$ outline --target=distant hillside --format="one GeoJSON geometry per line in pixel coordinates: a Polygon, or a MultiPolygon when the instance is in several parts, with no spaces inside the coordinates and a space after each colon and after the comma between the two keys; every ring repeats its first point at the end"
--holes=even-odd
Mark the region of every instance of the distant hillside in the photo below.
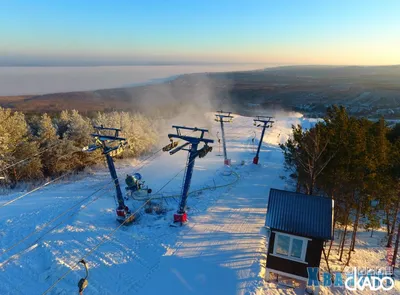
{"type": "Polygon", "coordinates": [[[322,66],[291,66],[273,68],[257,71],[193,74],[179,76],[174,80],[154,85],[81,92],[58,93],[35,96],[0,97],[0,105],[6,107],[27,112],[54,112],[66,109],[76,109],[83,113],[99,111],[117,110],[136,111],[155,113],[166,112],[172,112],[176,109],[189,106],[206,110],[222,107],[229,108],[236,112],[244,114],[267,108],[276,107],[304,112],[312,116],[322,115],[328,105],[337,104],[345,105],[351,114],[370,116],[384,115],[387,117],[400,118],[400,66],[376,66],[366,67],[352,66],[344,67],[322,66]]]}

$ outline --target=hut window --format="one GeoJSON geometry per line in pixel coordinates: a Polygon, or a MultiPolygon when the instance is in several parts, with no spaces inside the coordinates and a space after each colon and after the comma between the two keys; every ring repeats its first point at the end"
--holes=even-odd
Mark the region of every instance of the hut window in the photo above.
{"type": "Polygon", "coordinates": [[[296,258],[301,259],[302,250],[304,241],[299,239],[294,238],[292,239],[291,252],[291,256],[296,258]]]}
{"type": "Polygon", "coordinates": [[[288,256],[289,251],[290,247],[290,237],[288,236],[281,235],[277,235],[276,251],[276,255],[277,254],[288,256]]]}
{"type": "Polygon", "coordinates": [[[289,235],[276,232],[273,255],[280,256],[284,258],[292,260],[305,262],[306,251],[308,242],[308,239],[296,236],[289,235]]]}

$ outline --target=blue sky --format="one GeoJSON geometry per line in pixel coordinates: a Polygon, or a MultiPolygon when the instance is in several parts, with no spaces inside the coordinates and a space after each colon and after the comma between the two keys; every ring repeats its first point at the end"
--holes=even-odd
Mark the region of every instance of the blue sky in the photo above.
{"type": "Polygon", "coordinates": [[[207,0],[145,0],[115,1],[109,0],[33,0],[0,0],[0,62],[5,60],[58,61],[72,61],[105,60],[123,63],[127,61],[238,62],[301,64],[400,64],[400,0],[346,0],[321,0],[317,1],[299,0],[249,0],[245,1],[207,0]]]}

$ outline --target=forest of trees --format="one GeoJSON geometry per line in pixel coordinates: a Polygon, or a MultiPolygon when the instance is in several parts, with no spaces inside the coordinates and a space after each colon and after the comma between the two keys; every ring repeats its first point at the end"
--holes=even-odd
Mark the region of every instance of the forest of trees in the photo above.
{"type": "MultiPolygon", "coordinates": [[[[312,195],[319,195],[333,198],[335,202],[334,219],[334,228],[340,227],[343,232],[339,242],[339,259],[348,265],[355,246],[357,232],[360,228],[360,220],[366,220],[363,227],[372,230],[380,227],[381,222],[385,225],[387,236],[386,247],[392,247],[400,205],[400,123],[392,127],[388,127],[383,118],[375,122],[362,118],[353,117],[348,114],[344,107],[333,106],[327,110],[326,116],[313,127],[308,130],[304,130],[299,126],[293,126],[293,135],[286,143],[281,145],[284,155],[286,168],[291,172],[290,177],[296,184],[297,191],[312,195]],[[350,240],[346,242],[346,233],[351,232],[350,240]],[[345,244],[349,245],[347,250],[345,250],[345,244]]],[[[399,235],[397,235],[395,251],[397,251],[399,240],[399,235]]],[[[328,248],[328,256],[331,251],[332,243],[328,248]]]]}
{"type": "Polygon", "coordinates": [[[83,147],[93,143],[93,138],[89,135],[94,132],[93,125],[102,125],[122,129],[122,134],[127,140],[127,145],[121,157],[131,157],[140,155],[151,149],[157,142],[156,128],[150,119],[141,114],[122,112],[98,113],[91,118],[85,117],[75,111],[64,111],[51,117],[47,114],[37,115],[25,115],[20,112],[14,112],[9,109],[0,108],[0,184],[4,186],[13,187],[20,181],[30,181],[41,180],[68,172],[81,171],[86,167],[103,161],[100,152],[87,153],[82,151],[83,147]]]}

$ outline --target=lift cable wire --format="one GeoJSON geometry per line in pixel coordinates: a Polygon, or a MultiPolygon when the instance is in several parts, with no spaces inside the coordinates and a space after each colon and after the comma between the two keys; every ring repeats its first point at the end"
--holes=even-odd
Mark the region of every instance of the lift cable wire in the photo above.
{"type": "Polygon", "coordinates": [[[31,155],[31,156],[24,159],[18,161],[5,167],[0,170],[0,173],[5,171],[8,170],[8,169],[23,163],[25,162],[29,162],[33,160],[33,158],[34,158],[40,155],[56,146],[60,145],[63,142],[58,142],[42,150],[35,154],[31,155]]]}
{"type": "MultiPolygon", "coordinates": [[[[13,255],[6,260],[0,263],[0,268],[1,268],[6,264],[12,260],[18,258],[19,258],[21,253],[28,250],[29,249],[37,243],[45,236],[56,229],[59,226],[72,217],[77,214],[81,211],[85,209],[90,205],[98,200],[98,199],[106,194],[106,192],[94,198],[89,202],[85,204],[76,211],[71,213],[69,216],[48,230],[42,235],[39,237],[32,243],[29,246],[13,255]]],[[[106,191],[108,192],[112,190],[112,188],[110,188],[106,191]]]]}
{"type": "Polygon", "coordinates": [[[29,238],[33,235],[41,231],[46,227],[55,221],[59,219],[67,213],[72,210],[76,207],[80,205],[87,200],[100,191],[104,189],[110,185],[113,180],[112,180],[102,187],[98,189],[86,197],[85,197],[78,202],[73,205],[54,218],[42,225],[38,228],[26,236],[3,251],[0,255],[1,256],[8,252],[29,238]]]}
{"type": "MultiPolygon", "coordinates": [[[[70,273],[77,267],[82,259],[86,259],[89,256],[95,251],[102,245],[108,241],[109,241],[112,236],[129,220],[127,219],[124,221],[117,227],[113,230],[105,237],[103,237],[101,241],[81,258],[78,262],[71,266],[69,270],[67,271],[48,288],[41,294],[43,295],[47,294],[60,282],[70,273]]],[[[156,192],[156,194],[160,193],[166,186],[176,178],[179,174],[185,170],[187,166],[191,164],[191,162],[186,165],[165,184],[156,192]]],[[[143,203],[140,207],[136,209],[134,213],[132,213],[133,215],[138,213],[141,209],[145,207],[147,203],[149,203],[152,199],[153,198],[149,198],[146,202],[143,203]]]]}
{"type": "MultiPolygon", "coordinates": [[[[0,256],[8,252],[35,234],[41,231],[46,227],[55,221],[59,219],[67,213],[88,199],[114,182],[114,178],[101,188],[92,193],[88,196],[84,198],[57,216],[26,236],[3,251],[0,256]]],[[[46,235],[62,224],[67,220],[89,206],[96,201],[102,196],[106,194],[104,193],[93,199],[88,203],[79,208],[79,209],[71,214],[66,218],[47,231],[42,235],[31,245],[27,248],[23,250],[24,251],[28,249],[35,244],[46,235]]],[[[1,207],[5,206],[33,192],[38,190],[43,187],[69,174],[69,172],[49,182],[44,185],[33,190],[11,201],[0,206],[1,207]]],[[[4,262],[0,263],[0,267],[2,267],[11,260],[18,254],[22,252],[21,251],[12,256],[4,262]]],[[[161,149],[151,155],[140,162],[139,164],[143,163],[161,151],[161,149]]],[[[146,163],[139,168],[139,170],[145,166],[152,161],[146,163]]],[[[111,191],[112,187],[106,191],[111,191]]]]}
{"type": "Polygon", "coordinates": [[[59,226],[64,223],[64,222],[80,212],[81,211],[85,209],[89,206],[95,202],[107,193],[111,191],[114,188],[112,187],[108,189],[107,190],[107,191],[99,195],[94,198],[89,202],[83,205],[76,211],[71,213],[68,217],[57,224],[47,231],[34,242],[34,244],[36,243],[46,235],[54,230],[59,226]]]}
{"type": "MultiPolygon", "coordinates": [[[[39,190],[44,187],[45,187],[50,184],[55,182],[60,179],[68,175],[73,173],[75,171],[70,171],[54,179],[49,181],[42,185],[18,197],[5,203],[0,205],[0,208],[4,207],[28,195],[34,192],[39,190]]],[[[145,163],[143,163],[152,157],[156,154],[160,152],[163,149],[160,149],[148,157],[141,161],[140,160],[139,164],[135,166],[137,166],[141,164],[144,164],[138,169],[139,171],[141,169],[152,161],[145,163]]],[[[9,165],[9,167],[7,169],[11,167],[9,165]]],[[[2,169],[0,172],[3,171],[2,169]]]]}
{"type": "MultiPolygon", "coordinates": [[[[231,170],[232,173],[235,177],[235,179],[229,183],[218,185],[204,187],[190,192],[189,195],[192,195],[203,191],[219,189],[220,188],[228,187],[233,185],[240,179],[240,175],[232,169],[231,170]]],[[[161,196],[155,196],[151,198],[153,199],[159,199],[176,198],[180,196],[180,194],[175,194],[177,195],[161,196]]],[[[147,199],[143,198],[131,197],[135,200],[140,201],[144,201],[147,199]]]]}
{"type": "Polygon", "coordinates": [[[4,207],[24,197],[49,185],[63,178],[68,175],[72,174],[75,171],[70,171],[66,173],[65,173],[60,176],[53,179],[47,182],[40,186],[35,188],[30,191],[19,196],[7,202],[0,205],[0,208],[4,207]]]}
{"type": "MultiPolygon", "coordinates": [[[[7,252],[8,252],[27,239],[36,233],[41,231],[47,226],[57,220],[64,215],[80,204],[94,195],[98,192],[104,189],[114,181],[113,179],[102,187],[83,199],[79,202],[72,206],[68,209],[57,216],[53,219],[42,226],[41,228],[34,231],[30,234],[16,243],[11,246],[7,249],[3,251],[0,255],[1,256],[7,252]]],[[[60,222],[51,228],[42,235],[30,245],[30,246],[23,250],[24,251],[30,248],[46,235],[51,232],[55,229],[73,216],[80,212],[80,211],[86,209],[90,205],[96,201],[106,193],[104,193],[92,199],[89,203],[84,205],[76,211],[71,214],[65,219],[60,222]]],[[[181,170],[168,182],[159,190],[156,194],[160,193],[162,189],[163,189],[175,178],[186,168],[186,166],[181,170]]],[[[14,256],[22,252],[22,251],[19,252],[0,264],[0,267],[2,267],[6,264],[13,259],[14,256]]],[[[135,214],[149,202],[153,198],[149,199],[149,200],[136,210],[135,214]]],[[[115,183],[112,187],[107,190],[107,192],[111,190],[115,185],[115,183]]]]}
{"type": "Polygon", "coordinates": [[[148,164],[155,159],[155,158],[150,161],[146,163],[146,161],[147,161],[156,155],[160,152],[161,152],[163,148],[160,148],[160,149],[156,151],[150,155],[146,158],[142,160],[136,165],[132,168],[136,169],[136,171],[139,171],[140,170],[148,164]],[[140,168],[137,168],[138,167],[140,168]]]}

